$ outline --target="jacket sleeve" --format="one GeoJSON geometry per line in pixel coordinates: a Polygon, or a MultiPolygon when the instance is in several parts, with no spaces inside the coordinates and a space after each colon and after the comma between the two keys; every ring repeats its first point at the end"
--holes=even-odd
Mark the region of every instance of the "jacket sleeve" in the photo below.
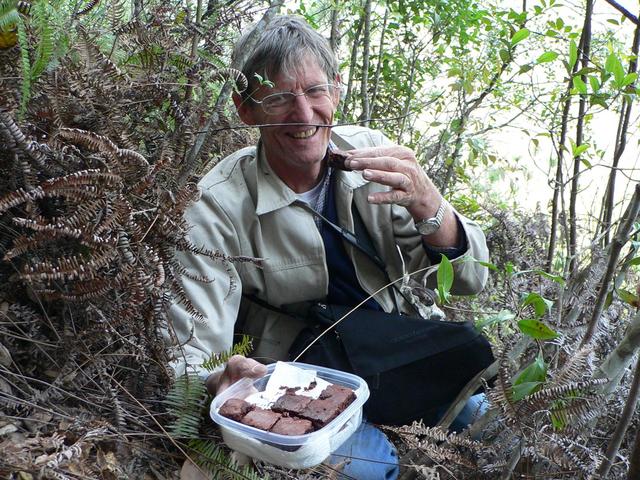
{"type": "MultiPolygon", "coordinates": [[[[483,289],[488,277],[488,269],[480,264],[475,260],[488,262],[488,250],[484,234],[478,224],[467,218],[454,210],[455,214],[459,220],[466,238],[467,250],[459,257],[452,262],[454,269],[454,281],[450,292],[455,295],[469,295],[478,293],[483,289]]],[[[429,267],[431,263],[425,250],[421,235],[415,229],[413,220],[404,207],[393,205],[392,210],[392,219],[396,241],[398,246],[402,252],[407,272],[412,272],[429,267]]],[[[437,286],[437,277],[435,271],[428,275],[426,285],[434,290],[437,286]]]]}
{"type": "MultiPolygon", "coordinates": [[[[232,347],[234,326],[239,310],[242,288],[237,269],[233,263],[190,252],[178,252],[176,258],[189,272],[190,276],[182,275],[182,282],[185,295],[202,317],[194,317],[179,299],[179,295],[174,295],[174,302],[170,308],[167,336],[173,348],[175,359],[172,365],[177,375],[194,371],[202,375],[210,373],[202,369],[201,364],[214,352],[228,351],[232,347]],[[207,281],[188,277],[189,276],[207,278],[207,281]]],[[[187,210],[186,219],[191,227],[188,237],[192,245],[231,256],[239,253],[238,237],[232,223],[210,193],[205,189],[200,200],[187,210]]]]}
{"type": "MultiPolygon", "coordinates": [[[[454,282],[450,293],[457,295],[469,295],[478,293],[483,289],[488,277],[488,269],[474,260],[487,262],[489,257],[485,236],[478,224],[453,210],[459,220],[466,238],[467,250],[457,259],[453,262],[454,270],[454,282]]],[[[412,272],[429,267],[431,263],[427,255],[422,241],[422,237],[415,228],[413,219],[404,207],[396,205],[391,205],[391,221],[393,225],[393,233],[396,245],[402,253],[405,272],[412,272]]],[[[394,145],[381,131],[359,128],[356,133],[346,137],[340,129],[341,134],[338,138],[342,143],[346,142],[346,147],[339,145],[343,148],[359,148],[367,146],[394,145]]],[[[427,279],[427,286],[434,289],[437,285],[436,275],[434,271],[427,279]]]]}

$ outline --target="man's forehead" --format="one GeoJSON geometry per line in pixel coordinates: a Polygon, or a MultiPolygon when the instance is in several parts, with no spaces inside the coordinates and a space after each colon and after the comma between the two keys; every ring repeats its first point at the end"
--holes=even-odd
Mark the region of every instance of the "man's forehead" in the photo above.
{"type": "Polygon", "coordinates": [[[321,83],[328,83],[327,75],[314,59],[306,56],[299,60],[301,61],[287,68],[285,65],[281,71],[272,73],[270,80],[277,88],[283,86],[288,86],[300,83],[309,86],[321,83]]]}

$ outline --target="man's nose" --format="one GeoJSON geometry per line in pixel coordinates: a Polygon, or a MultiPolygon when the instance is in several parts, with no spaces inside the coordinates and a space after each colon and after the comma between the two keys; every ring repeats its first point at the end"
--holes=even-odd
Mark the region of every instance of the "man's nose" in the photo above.
{"type": "Polygon", "coordinates": [[[301,94],[294,97],[294,104],[292,110],[292,114],[295,118],[301,122],[310,121],[313,117],[313,107],[306,96],[307,95],[301,94]]]}

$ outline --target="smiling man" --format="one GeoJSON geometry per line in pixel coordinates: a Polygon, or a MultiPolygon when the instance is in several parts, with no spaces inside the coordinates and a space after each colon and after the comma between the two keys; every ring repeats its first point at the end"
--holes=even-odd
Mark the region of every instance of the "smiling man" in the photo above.
{"type": "MultiPolygon", "coordinates": [[[[263,33],[242,70],[249,81],[249,88],[233,97],[241,121],[260,129],[260,141],[225,158],[199,182],[203,197],[188,211],[193,244],[231,256],[248,256],[264,259],[261,269],[250,263],[226,264],[201,255],[186,255],[180,259],[196,276],[184,280],[184,293],[204,317],[204,321],[192,318],[183,304],[176,301],[171,310],[175,332],[181,344],[179,372],[197,368],[211,353],[227,351],[232,345],[234,330],[254,337],[254,358],[232,357],[224,369],[207,377],[209,391],[220,392],[240,378],[264,375],[264,363],[288,359],[290,347],[307,325],[278,309],[318,301],[351,307],[365,301],[364,308],[384,312],[413,313],[413,307],[397,290],[381,288],[389,281],[439,262],[442,253],[452,258],[467,254],[486,262],[488,255],[484,235],[476,224],[454,211],[421,168],[411,150],[391,143],[382,133],[358,126],[332,126],[341,95],[338,63],[326,40],[299,17],[283,16],[274,20],[263,33]],[[386,272],[327,225],[315,212],[353,233],[356,220],[361,222],[386,272]],[[331,169],[327,160],[330,150],[346,150],[345,170],[331,169]],[[212,282],[197,281],[197,275],[211,278],[212,282]]],[[[328,461],[341,466],[343,475],[360,480],[394,478],[399,474],[395,449],[381,432],[366,422],[328,461]]],[[[474,261],[455,264],[454,294],[472,294],[482,289],[487,278],[487,269],[474,261]]],[[[246,51],[248,33],[237,42],[236,51],[246,51]]]]}

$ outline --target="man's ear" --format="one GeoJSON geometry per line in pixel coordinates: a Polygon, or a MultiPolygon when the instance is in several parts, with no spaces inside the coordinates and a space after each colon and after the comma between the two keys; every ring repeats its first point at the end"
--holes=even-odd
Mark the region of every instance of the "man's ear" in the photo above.
{"type": "Polygon", "coordinates": [[[241,95],[236,92],[232,93],[232,98],[238,114],[243,123],[249,125],[253,125],[257,123],[254,117],[254,111],[253,109],[249,99],[243,99],[241,95]]]}

